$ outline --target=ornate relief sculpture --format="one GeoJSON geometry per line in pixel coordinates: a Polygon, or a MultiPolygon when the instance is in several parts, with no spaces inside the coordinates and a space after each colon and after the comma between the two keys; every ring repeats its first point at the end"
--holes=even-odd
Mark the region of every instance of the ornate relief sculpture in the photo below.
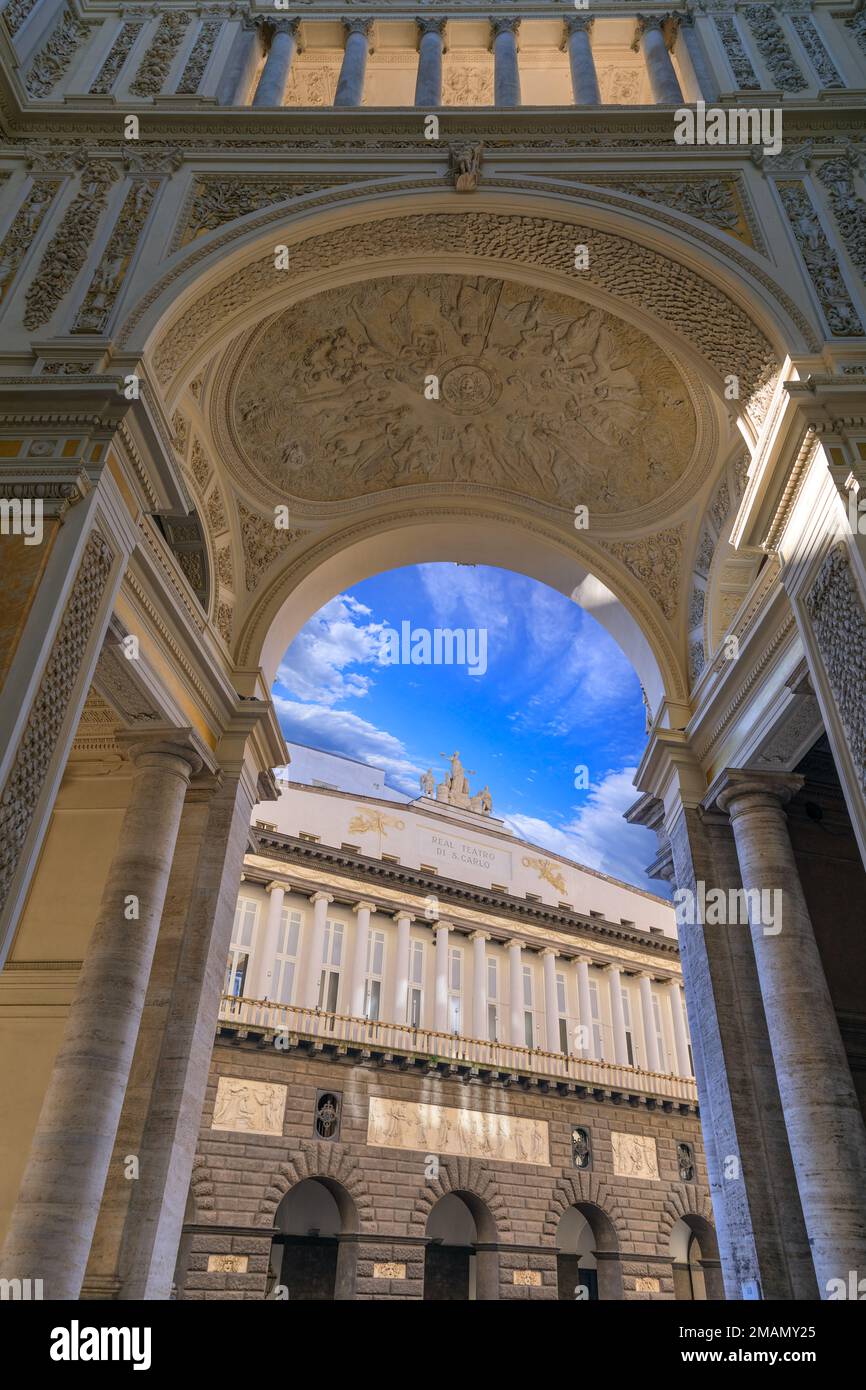
{"type": "Polygon", "coordinates": [[[791,16],[792,24],[819,78],[820,84],[823,88],[830,89],[844,88],[846,84],[837,69],[816,27],[811,15],[799,15],[795,14],[791,16]]]}
{"type": "Polygon", "coordinates": [[[9,34],[14,35],[20,29],[38,2],[38,0],[10,0],[3,9],[2,16],[9,34]]]}
{"type": "Polygon", "coordinates": [[[861,50],[866,54],[866,9],[860,9],[858,13],[851,18],[844,20],[845,25],[853,34],[861,50]]]}
{"type": "Polygon", "coordinates": [[[696,438],[696,419],[688,393],[673,362],[639,331],[568,296],[536,292],[500,280],[434,275],[418,279],[395,278],[328,292],[281,315],[255,336],[233,394],[234,445],[271,489],[309,499],[347,498],[395,486],[423,483],[489,483],[572,509],[578,500],[604,513],[639,506],[662,494],[688,465],[696,438]],[[438,384],[438,398],[425,398],[425,383],[432,374],[438,384]]]}
{"type": "Polygon", "coordinates": [[[156,33],[140,65],[129,91],[138,96],[153,96],[160,93],[172,62],[184,38],[190,17],[185,11],[169,11],[161,17],[156,33]]]}
{"type": "Polygon", "coordinates": [[[0,303],[2,303],[10,284],[33,241],[60,185],[60,179],[40,179],[34,180],[24,202],[15,217],[0,246],[0,303]]]}
{"type": "Polygon", "coordinates": [[[103,537],[95,532],[88,539],[60,625],[13,764],[0,797],[0,910],[5,905],[49,767],[66,718],[69,705],[111,572],[113,553],[103,537]]]}
{"type": "Polygon", "coordinates": [[[794,180],[777,182],[778,191],[799,247],[802,258],[817,294],[831,333],[837,336],[861,335],[863,330],[858,313],[852,302],[837,259],[821,225],[820,220],[804,183],[794,180]]]}
{"type": "Polygon", "coordinates": [[[190,204],[183,220],[180,244],[185,245],[196,237],[252,212],[292,198],[297,198],[318,190],[332,181],[326,175],[312,183],[289,176],[284,178],[259,180],[205,178],[196,182],[190,204]]]}
{"type": "Polygon", "coordinates": [[[135,180],[132,185],[123,204],[105,251],[77,315],[72,331],[78,333],[100,333],[105,330],[115,301],[122,285],[124,276],[135,250],[158,188],[157,181],[135,180]]]}
{"type": "Polygon", "coordinates": [[[248,1081],[221,1075],[218,1082],[211,1129],[277,1135],[282,1133],[287,1090],[285,1085],[248,1081]]]}
{"type": "Polygon", "coordinates": [[[369,1102],[367,1142],[373,1146],[416,1150],[444,1155],[457,1155],[507,1163],[550,1165],[548,1122],[480,1111],[398,1101],[372,1096],[369,1102]]]}
{"type": "Polygon", "coordinates": [[[758,90],[762,84],[747,53],[733,15],[714,15],[713,21],[722,43],[738,89],[743,90],[758,90]]]}
{"type": "Polygon", "coordinates": [[[66,9],[63,13],[59,22],[52,32],[47,42],[37,54],[24,80],[25,90],[30,97],[41,98],[48,97],[64,75],[78,47],[83,43],[89,32],[88,26],[81,21],[73,11],[66,9]]]}
{"type": "Polygon", "coordinates": [[[481,181],[481,168],[483,160],[483,145],[479,143],[472,145],[461,145],[450,148],[450,171],[457,193],[467,193],[476,191],[481,181]]]}
{"type": "Polygon", "coordinates": [[[132,49],[144,26],[144,19],[125,22],[90,87],[90,93],[94,95],[106,95],[110,93],[132,49]]]}
{"type": "Polygon", "coordinates": [[[679,579],[685,528],[681,526],[631,541],[603,542],[606,549],[622,562],[647,590],[669,620],[675,616],[679,590],[679,579]]]}
{"type": "Polygon", "coordinates": [[[222,18],[209,18],[204,20],[185,66],[177,87],[177,93],[183,95],[192,95],[197,92],[223,24],[222,18]]]}
{"type": "Polygon", "coordinates": [[[848,255],[862,276],[866,279],[866,205],[857,192],[854,181],[854,164],[845,157],[823,162],[818,170],[818,178],[826,190],[829,202],[848,255]]]}
{"type": "Polygon", "coordinates": [[[116,176],[117,170],[106,161],[95,161],[83,169],[79,191],[63,217],[43,256],[39,269],[26,292],[25,328],[31,330],[39,327],[50,319],[82,268],[106,203],[109,189],[116,176]]]}
{"type": "Polygon", "coordinates": [[[866,621],[864,609],[844,543],[839,543],[825,558],[817,578],[806,596],[806,605],[839,717],[845,732],[855,772],[862,789],[866,792],[866,621]]]}
{"type": "Polygon", "coordinates": [[[781,90],[787,92],[801,91],[809,85],[789,49],[783,29],[776,19],[770,5],[746,5],[745,14],[762,58],[771,76],[781,90]]]}
{"type": "Polygon", "coordinates": [[[547,882],[560,893],[564,895],[567,889],[564,877],[555,862],[549,859],[541,857],[522,856],[522,866],[529,868],[533,868],[541,880],[547,882]]]}

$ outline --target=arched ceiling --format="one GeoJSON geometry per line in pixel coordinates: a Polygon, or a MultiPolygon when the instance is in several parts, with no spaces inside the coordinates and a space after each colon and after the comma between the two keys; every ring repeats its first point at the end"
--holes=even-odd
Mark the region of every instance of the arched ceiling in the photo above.
{"type": "Polygon", "coordinates": [[[221,369],[210,412],[214,437],[225,441],[224,459],[236,482],[270,504],[292,498],[312,502],[340,502],[373,493],[427,484],[487,484],[570,511],[582,503],[596,516],[637,512],[667,493],[692,462],[699,434],[696,410],[682,368],[640,329],[578,298],[491,277],[430,274],[386,277],[329,290],[292,306],[237,340],[221,369]]]}

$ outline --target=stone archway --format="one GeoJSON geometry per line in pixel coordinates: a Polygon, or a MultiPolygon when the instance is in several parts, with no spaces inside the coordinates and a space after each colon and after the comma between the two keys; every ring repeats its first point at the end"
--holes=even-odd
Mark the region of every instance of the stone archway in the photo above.
{"type": "Polygon", "coordinates": [[[292,1186],[279,1203],[274,1215],[274,1224],[278,1233],[272,1241],[270,1273],[272,1282],[281,1285],[290,1301],[341,1301],[354,1298],[357,1257],[357,1242],[349,1238],[357,1235],[360,1226],[357,1208],[346,1186],[330,1177],[307,1177],[292,1186]]]}
{"type": "Polygon", "coordinates": [[[718,1246],[713,1225],[703,1217],[690,1212],[676,1220],[671,1232],[670,1248],[674,1285],[674,1297],[679,1300],[690,1301],[721,1300],[725,1297],[722,1285],[718,1246]]]}
{"type": "Polygon", "coordinates": [[[458,1188],[440,1196],[430,1209],[425,1226],[424,1300],[429,1301],[491,1301],[499,1298],[499,1262],[497,1226],[489,1207],[476,1193],[458,1188]]]}
{"type": "Polygon", "coordinates": [[[621,1234],[626,1230],[625,1219],[616,1197],[605,1182],[589,1171],[563,1178],[556,1183],[544,1223],[544,1234],[558,1250],[558,1279],[571,1282],[571,1298],[575,1297],[574,1288],[583,1287],[590,1298],[594,1295],[600,1300],[622,1300],[623,1286],[620,1260],[621,1234]],[[582,1219],[582,1223],[575,1222],[573,1230],[562,1224],[570,1211],[576,1211],[582,1219]],[[579,1259],[560,1260],[562,1255],[573,1257],[591,1253],[592,1258],[581,1265],[579,1259]],[[582,1268],[594,1271],[595,1279],[580,1279],[577,1272],[582,1268]],[[592,1238],[590,1243],[582,1224],[587,1225],[592,1238]]]}

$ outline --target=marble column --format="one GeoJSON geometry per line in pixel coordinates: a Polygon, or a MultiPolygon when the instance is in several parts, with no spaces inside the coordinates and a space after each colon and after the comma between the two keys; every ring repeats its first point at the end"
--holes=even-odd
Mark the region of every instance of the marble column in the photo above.
{"type": "Polygon", "coordinates": [[[246,993],[256,999],[273,998],[272,985],[275,960],[279,937],[282,910],[287,886],[274,881],[267,885],[269,898],[264,930],[256,943],[256,967],[251,984],[246,993]]]}
{"type": "Polygon", "coordinates": [[[577,963],[579,1021],[583,1034],[584,1041],[580,1051],[581,1055],[586,1058],[594,1058],[595,1054],[590,992],[589,985],[589,972],[590,958],[584,957],[577,957],[577,963]]]}
{"type": "Polygon", "coordinates": [[[447,21],[443,18],[430,17],[416,19],[419,35],[419,57],[415,93],[415,106],[422,108],[434,108],[441,106],[442,88],[442,59],[444,48],[444,38],[447,21]]]}
{"type": "Polygon", "coordinates": [[[220,106],[242,106],[248,104],[249,92],[258,67],[262,50],[262,23],[247,15],[242,20],[229,53],[228,60],[217,89],[216,100],[220,106]]]}
{"type": "Polygon", "coordinates": [[[492,43],[494,58],[494,99],[496,107],[519,107],[521,103],[521,95],[517,51],[517,37],[520,21],[517,17],[491,17],[492,43]]]}
{"type": "Polygon", "coordinates": [[[271,39],[267,59],[252,102],[253,107],[282,107],[284,100],[292,63],[297,47],[297,36],[301,21],[296,18],[270,21],[271,39]]]}
{"type": "Polygon", "coordinates": [[[315,1009],[317,1005],[323,961],[324,938],[328,907],[333,901],[333,896],[323,892],[317,892],[309,898],[314,907],[313,929],[310,937],[305,965],[303,991],[299,1005],[304,1008],[315,1009]]]}
{"type": "Polygon", "coordinates": [[[355,940],[352,962],[349,1013],[356,1018],[364,1017],[367,953],[369,936],[370,918],[373,906],[370,902],[360,901],[352,909],[356,917],[355,940]]]}
{"type": "Polygon", "coordinates": [[[556,972],[556,951],[552,948],[546,948],[542,951],[544,987],[547,1050],[553,1053],[561,1052],[559,1032],[559,1017],[557,1001],[556,972]]]}
{"type": "Polygon", "coordinates": [[[515,1046],[525,1045],[525,1036],[523,1024],[524,1003],[523,998],[522,943],[512,939],[508,944],[509,970],[509,990],[510,1012],[509,1041],[515,1046]]]}
{"type": "Polygon", "coordinates": [[[668,48],[661,17],[647,17],[639,16],[633,48],[640,47],[645,60],[654,100],[657,104],[683,105],[684,99],[668,48]]]}
{"type": "Polygon", "coordinates": [[[413,916],[406,911],[398,911],[394,916],[397,928],[397,940],[394,981],[392,998],[391,1021],[398,1024],[405,1024],[408,1020],[408,1001],[410,958],[410,932],[413,916]]]}
{"type": "Polygon", "coordinates": [[[610,997],[610,1007],[612,1023],[614,1044],[614,1058],[617,1065],[624,1066],[629,1065],[623,1004],[622,999],[622,985],[620,968],[616,964],[611,964],[606,967],[610,997]]]}
{"type": "Polygon", "coordinates": [[[671,979],[668,983],[668,989],[673,1028],[678,1074],[684,1077],[692,1076],[692,1070],[689,1058],[688,1038],[686,1030],[680,984],[677,979],[671,979]]]}
{"type": "Polygon", "coordinates": [[[681,33],[686,50],[687,58],[691,65],[693,76],[698,89],[696,96],[706,102],[715,101],[719,94],[719,88],[713,74],[692,14],[682,13],[677,16],[678,37],[681,33]]]}
{"type": "Polygon", "coordinates": [[[335,106],[357,107],[363,103],[365,73],[369,49],[369,43],[374,23],[372,18],[343,19],[343,24],[346,34],[344,54],[334,101],[335,106]]]}
{"type": "Polygon", "coordinates": [[[736,770],[727,771],[715,802],[730,815],[748,907],[751,934],[785,1123],[820,1296],[827,1298],[831,1279],[847,1280],[849,1270],[866,1270],[866,1132],[791,844],[784,806],[803,784],[801,777],[736,770]],[[761,901],[761,893],[773,895],[768,904],[761,901]],[[777,920],[770,921],[769,904],[777,920]]]}
{"type": "Polygon", "coordinates": [[[435,957],[434,1022],[434,1030],[441,1033],[448,1032],[449,956],[449,924],[440,921],[436,926],[435,957]]]}
{"type": "Polygon", "coordinates": [[[473,995],[472,1034],[475,1039],[488,1040],[486,975],[487,969],[486,946],[489,939],[488,935],[480,930],[471,935],[473,946],[473,995]]]}
{"type": "Polygon", "coordinates": [[[574,15],[567,18],[564,23],[565,31],[562,47],[568,50],[572,87],[575,105],[599,105],[601,101],[591,41],[591,33],[595,18],[588,16],[574,15]]]}
{"type": "Polygon", "coordinates": [[[29,1158],[0,1261],[0,1278],[42,1278],[47,1299],[76,1301],[80,1294],[127,1086],[185,796],[191,775],[202,767],[191,730],[165,727],[120,739],[135,767],[131,794],[62,1039],[46,1091],[29,1158]]]}
{"type": "Polygon", "coordinates": [[[661,1062],[656,1035],[651,986],[652,976],[646,972],[642,972],[639,977],[639,989],[643,1032],[648,1071],[659,1072],[661,1068],[661,1062]]]}

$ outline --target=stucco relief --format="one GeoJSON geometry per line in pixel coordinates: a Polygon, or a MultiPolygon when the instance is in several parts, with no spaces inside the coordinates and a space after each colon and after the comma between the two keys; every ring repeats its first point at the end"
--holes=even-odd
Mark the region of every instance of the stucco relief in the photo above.
{"type": "Polygon", "coordinates": [[[862,788],[866,792],[866,704],[863,699],[866,688],[866,614],[844,544],[838,544],[827,556],[806,598],[806,604],[829,683],[850,750],[856,774],[862,788]]]}
{"type": "Polygon", "coordinates": [[[685,527],[681,526],[631,541],[603,542],[607,550],[623,563],[630,572],[643,584],[669,621],[675,616],[678,601],[680,574],[685,527]]]}
{"type": "Polygon", "coordinates": [[[211,1129],[275,1135],[282,1135],[287,1090],[285,1085],[248,1081],[236,1078],[221,1076],[218,1082],[211,1129]]]}
{"type": "Polygon", "coordinates": [[[659,1180],[659,1174],[655,1139],[650,1136],[620,1133],[613,1131],[611,1135],[613,1158],[613,1168],[616,1176],[640,1178],[650,1180],[659,1180]]]}
{"type": "Polygon", "coordinates": [[[498,279],[432,275],[420,278],[396,277],[335,290],[299,304],[251,336],[236,376],[230,408],[234,448],[259,481],[280,493],[315,501],[345,499],[396,486],[448,482],[490,483],[571,509],[579,501],[604,514],[645,505],[665,492],[687,467],[696,441],[696,416],[687,388],[673,362],[639,330],[565,295],[542,293],[498,279]],[[437,379],[438,397],[427,400],[424,389],[431,375],[437,379]]]}
{"type": "Polygon", "coordinates": [[[369,1105],[367,1142],[374,1146],[416,1150],[442,1155],[455,1155],[511,1163],[521,1163],[549,1166],[548,1122],[485,1112],[398,1101],[372,1096],[369,1105]]]}

